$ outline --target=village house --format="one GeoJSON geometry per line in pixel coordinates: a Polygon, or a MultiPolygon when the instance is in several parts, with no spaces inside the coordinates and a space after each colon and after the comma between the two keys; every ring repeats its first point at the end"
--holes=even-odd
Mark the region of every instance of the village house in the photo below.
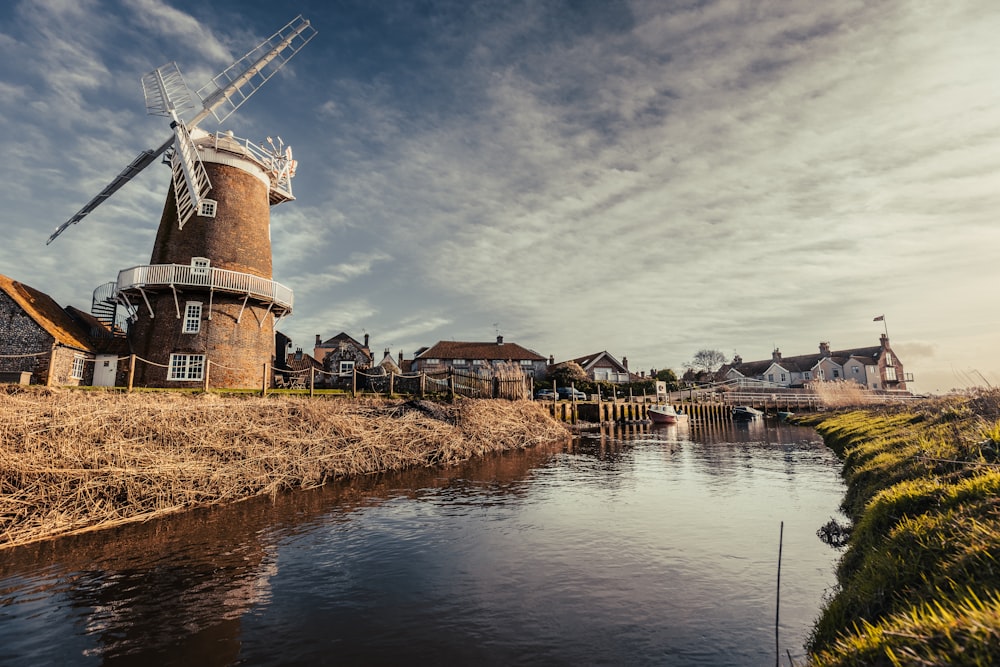
{"type": "Polygon", "coordinates": [[[879,345],[875,346],[832,351],[828,342],[820,342],[818,353],[789,357],[784,357],[778,348],[774,350],[771,359],[745,362],[737,355],[730,364],[723,365],[716,374],[718,380],[749,380],[765,382],[772,387],[802,387],[813,381],[830,381],[845,380],[855,382],[873,391],[907,391],[906,383],[913,381],[912,374],[905,373],[902,362],[892,350],[887,336],[882,334],[879,345]]]}
{"type": "Polygon", "coordinates": [[[337,335],[322,342],[321,336],[317,334],[312,357],[321,363],[323,370],[332,376],[352,376],[355,369],[360,371],[370,369],[373,364],[373,356],[369,346],[369,334],[365,334],[363,343],[358,342],[343,331],[337,335]]]}
{"type": "Polygon", "coordinates": [[[49,295],[0,274],[0,380],[22,384],[114,386],[117,378],[119,354],[123,353],[124,341],[93,316],[71,307],[63,309],[49,295]]]}
{"type": "Polygon", "coordinates": [[[468,372],[479,372],[508,363],[517,365],[526,377],[541,378],[546,374],[547,361],[545,357],[516,343],[505,343],[502,336],[497,336],[496,342],[475,342],[441,341],[430,347],[418,351],[411,363],[411,370],[415,372],[433,373],[446,371],[450,369],[468,372]]]}
{"type": "Polygon", "coordinates": [[[626,356],[620,362],[606,351],[603,351],[569,360],[578,364],[584,370],[589,380],[598,382],[627,383],[632,380],[632,375],[628,369],[628,361],[626,356]]]}

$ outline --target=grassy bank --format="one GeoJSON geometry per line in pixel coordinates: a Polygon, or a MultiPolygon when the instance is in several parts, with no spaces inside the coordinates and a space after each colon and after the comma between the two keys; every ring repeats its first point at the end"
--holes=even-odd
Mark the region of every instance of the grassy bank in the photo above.
{"type": "Polygon", "coordinates": [[[192,507],[233,502],[255,496],[318,486],[332,479],[418,466],[445,465],[492,452],[524,447],[566,436],[568,432],[536,404],[526,401],[461,400],[451,405],[381,400],[322,400],[292,397],[223,398],[210,394],[127,394],[22,388],[0,394],[0,549],[58,536],[148,519],[192,507]]]}
{"type": "Polygon", "coordinates": [[[1000,405],[1000,390],[956,398],[942,399],[907,408],[850,411],[816,419],[813,424],[842,459],[848,488],[843,507],[855,526],[838,569],[839,590],[826,606],[809,645],[813,665],[1000,665],[1000,405]]]}

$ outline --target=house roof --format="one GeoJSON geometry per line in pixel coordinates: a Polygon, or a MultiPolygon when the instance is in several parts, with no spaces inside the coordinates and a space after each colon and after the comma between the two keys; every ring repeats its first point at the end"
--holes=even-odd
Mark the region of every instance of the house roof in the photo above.
{"type": "Polygon", "coordinates": [[[19,305],[27,315],[54,338],[58,344],[89,351],[94,349],[86,334],[64,309],[46,294],[31,287],[0,274],[0,289],[19,305]]]}
{"type": "Polygon", "coordinates": [[[311,367],[319,370],[323,370],[323,365],[310,355],[304,352],[300,355],[298,349],[296,352],[286,355],[286,365],[287,369],[295,372],[307,370],[311,367]]]}
{"type": "Polygon", "coordinates": [[[627,373],[628,369],[619,361],[606,351],[602,351],[585,356],[569,360],[580,365],[585,371],[589,371],[594,367],[602,360],[608,360],[613,367],[619,372],[623,372],[627,373]]]}
{"type": "Polygon", "coordinates": [[[332,347],[336,346],[341,342],[347,342],[360,349],[368,349],[366,346],[356,340],[345,332],[342,332],[322,342],[318,347],[332,347]]]}
{"type": "Polygon", "coordinates": [[[721,375],[733,370],[748,378],[762,376],[772,364],[776,364],[791,372],[804,372],[812,370],[826,357],[838,365],[843,366],[853,358],[865,364],[869,365],[876,362],[882,351],[881,345],[835,351],[831,351],[829,355],[824,355],[819,352],[805,355],[755,361],[724,365],[719,371],[721,375]]]}
{"type": "Polygon", "coordinates": [[[466,359],[501,360],[521,360],[546,361],[546,358],[536,352],[525,348],[515,343],[493,342],[474,342],[441,341],[420,353],[416,358],[421,359],[466,359]]]}

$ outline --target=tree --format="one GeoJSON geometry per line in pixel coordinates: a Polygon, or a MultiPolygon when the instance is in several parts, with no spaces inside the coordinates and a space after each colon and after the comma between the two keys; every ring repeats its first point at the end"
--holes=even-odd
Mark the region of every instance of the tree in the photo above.
{"type": "Polygon", "coordinates": [[[568,387],[572,384],[576,384],[587,381],[588,377],[582,367],[576,362],[569,361],[557,364],[548,372],[548,379],[550,382],[555,380],[558,386],[568,387]]]}
{"type": "Polygon", "coordinates": [[[727,358],[721,351],[709,349],[703,349],[696,352],[692,360],[684,364],[685,367],[696,372],[702,372],[713,373],[726,362],[727,358]]]}
{"type": "Polygon", "coordinates": [[[672,369],[661,369],[655,374],[655,379],[666,383],[666,387],[668,391],[674,391],[679,388],[678,379],[675,373],[672,369]]]}

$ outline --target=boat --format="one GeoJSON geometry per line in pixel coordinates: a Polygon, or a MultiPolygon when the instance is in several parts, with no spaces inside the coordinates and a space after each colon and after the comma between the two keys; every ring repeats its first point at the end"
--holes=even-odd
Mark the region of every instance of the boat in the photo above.
{"type": "Polygon", "coordinates": [[[655,423],[666,423],[668,424],[677,423],[680,418],[686,417],[685,414],[677,412],[672,405],[666,404],[651,405],[647,409],[647,414],[650,420],[655,423]]]}
{"type": "Polygon", "coordinates": [[[737,420],[745,420],[747,421],[762,418],[764,413],[756,409],[749,406],[736,406],[732,408],[733,418],[737,420]]]}

